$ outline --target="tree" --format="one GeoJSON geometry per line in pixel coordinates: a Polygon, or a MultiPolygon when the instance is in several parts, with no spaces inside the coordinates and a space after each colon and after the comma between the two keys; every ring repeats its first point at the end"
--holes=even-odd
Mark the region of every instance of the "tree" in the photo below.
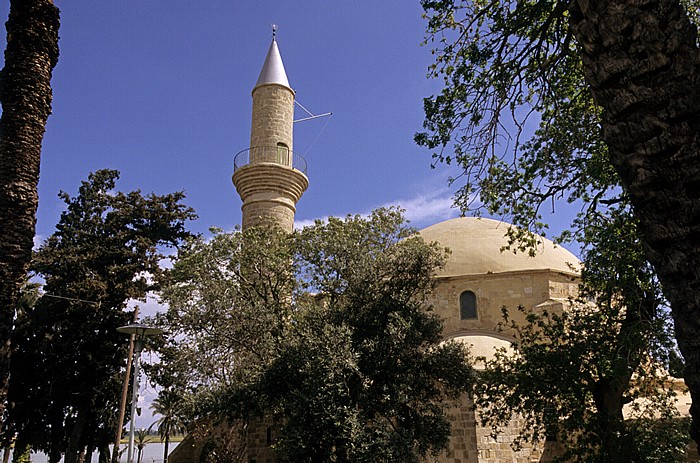
{"type": "Polygon", "coordinates": [[[510,319],[504,307],[505,321],[502,328],[517,334],[517,356],[500,351],[494,360],[488,361],[476,384],[475,401],[483,420],[497,429],[508,422],[514,413],[525,418],[520,440],[557,441],[562,451],[561,462],[661,462],[684,461],[688,439],[685,422],[676,411],[674,384],[666,371],[675,348],[668,312],[657,280],[640,247],[635,221],[624,213],[612,215],[612,222],[604,220],[588,224],[585,237],[596,246],[584,248],[583,283],[579,297],[562,313],[532,312],[525,314],[526,324],[519,325],[510,319]]]}
{"type": "Polygon", "coordinates": [[[161,415],[159,419],[151,426],[156,425],[156,428],[162,442],[164,442],[164,449],[163,462],[167,463],[168,459],[168,449],[171,435],[184,433],[185,429],[184,423],[182,419],[182,398],[173,392],[166,390],[162,390],[151,405],[152,410],[157,414],[161,415]]]}
{"type": "Polygon", "coordinates": [[[239,433],[220,432],[221,422],[237,430],[246,429],[245,416],[261,413],[265,404],[254,399],[257,395],[252,393],[248,400],[226,400],[233,390],[251,391],[264,368],[275,357],[289,311],[289,296],[294,290],[294,274],[290,271],[292,259],[291,241],[285,232],[275,227],[252,228],[244,233],[222,233],[217,229],[211,240],[193,239],[179,249],[176,263],[164,282],[161,297],[169,306],[169,311],[157,315],[153,322],[164,327],[168,335],[163,344],[154,346],[162,360],[159,364],[148,367],[151,380],[182,398],[188,424],[188,432],[204,436],[207,461],[239,461],[241,446],[237,441],[239,433]]]}
{"type": "Polygon", "coordinates": [[[135,444],[138,450],[137,455],[137,463],[141,463],[142,459],[142,453],[144,449],[148,442],[149,433],[147,429],[140,428],[136,430],[135,435],[135,444]]]}
{"type": "MultiPolygon", "coordinates": [[[[4,448],[3,461],[8,461],[10,452],[12,452],[12,459],[13,463],[29,463],[31,460],[30,456],[31,452],[31,448],[28,442],[24,442],[20,440],[13,441],[9,436],[2,439],[4,448]]],[[[17,305],[17,320],[23,319],[26,312],[36,305],[36,303],[39,298],[39,285],[35,283],[25,283],[20,293],[17,305]]]]}
{"type": "MultiPolygon", "coordinates": [[[[425,99],[426,132],[416,135],[417,143],[434,149],[437,161],[458,162],[465,170],[465,184],[456,199],[466,210],[474,198],[478,198],[489,212],[508,215],[526,230],[542,230],[540,207],[560,199],[579,204],[583,210],[574,226],[574,236],[581,236],[589,217],[607,213],[608,205],[628,206],[640,226],[640,244],[654,269],[671,306],[677,341],[686,363],[684,378],[693,398],[691,436],[700,444],[700,276],[695,270],[700,262],[700,210],[697,184],[700,146],[698,68],[700,61],[696,25],[689,20],[698,18],[697,2],[672,0],[582,2],[537,0],[529,2],[422,1],[428,21],[428,41],[434,43],[437,57],[430,75],[443,77],[445,86],[437,97],[425,99]],[[444,152],[451,145],[455,154],[444,152]]],[[[515,231],[513,238],[527,245],[532,235],[515,231]]]]}
{"type": "Polygon", "coordinates": [[[459,396],[472,376],[462,347],[452,343],[440,344],[442,323],[426,304],[426,297],[433,286],[433,271],[444,262],[445,251],[434,244],[425,244],[405,223],[397,210],[376,210],[367,220],[359,217],[333,218],[289,235],[274,227],[257,227],[241,232],[216,235],[209,243],[197,242],[180,254],[163,295],[169,306],[167,319],[172,343],[193,366],[196,351],[204,363],[190,387],[206,398],[198,411],[239,419],[266,413],[276,418],[280,432],[274,448],[290,461],[414,461],[445,448],[451,429],[442,409],[446,402],[459,396]],[[211,370],[209,356],[213,355],[228,362],[211,370]]]}
{"type": "Polygon", "coordinates": [[[37,187],[39,175],[40,153],[46,122],[51,110],[52,93],[50,83],[52,71],[58,60],[58,44],[59,12],[51,0],[22,0],[10,2],[10,11],[7,23],[7,47],[5,53],[5,65],[0,76],[0,102],[3,106],[0,121],[0,314],[0,416],[4,416],[7,397],[11,346],[11,336],[15,307],[21,286],[26,276],[30,261],[35,231],[35,215],[38,203],[37,187]]]}
{"type": "Polygon", "coordinates": [[[144,196],[138,191],[128,193],[114,192],[118,172],[102,170],[92,174],[82,184],[76,197],[60,192],[67,207],[62,214],[55,233],[42,244],[34,256],[33,268],[44,281],[44,293],[34,306],[19,314],[14,335],[15,350],[10,389],[9,431],[18,435],[17,440],[47,453],[51,461],[58,461],[64,451],[66,463],[76,461],[79,452],[87,448],[107,449],[113,435],[128,342],[115,328],[130,323],[132,316],[126,308],[131,299],[142,299],[156,286],[152,280],[162,273],[163,248],[176,245],[189,236],[184,223],[194,217],[192,210],[182,204],[183,193],[144,196]]]}

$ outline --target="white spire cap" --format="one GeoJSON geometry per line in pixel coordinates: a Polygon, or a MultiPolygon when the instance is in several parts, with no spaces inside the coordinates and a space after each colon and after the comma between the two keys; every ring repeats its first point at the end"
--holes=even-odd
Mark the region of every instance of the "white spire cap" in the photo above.
{"type": "Polygon", "coordinates": [[[255,87],[266,84],[277,84],[282,85],[291,89],[286,74],[279,50],[275,39],[273,35],[273,39],[267,54],[262,70],[256,83],[255,87]]]}

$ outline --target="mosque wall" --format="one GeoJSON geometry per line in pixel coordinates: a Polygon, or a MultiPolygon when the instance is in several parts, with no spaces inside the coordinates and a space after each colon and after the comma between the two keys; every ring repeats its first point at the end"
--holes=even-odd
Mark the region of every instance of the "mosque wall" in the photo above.
{"type": "Polygon", "coordinates": [[[542,446],[533,447],[530,443],[524,443],[519,451],[514,450],[512,445],[523,426],[522,420],[515,416],[494,438],[491,428],[481,426],[478,413],[473,410],[471,403],[465,394],[459,403],[452,406],[445,412],[453,427],[448,448],[436,457],[429,457],[426,462],[434,463],[527,463],[540,462],[542,457],[542,446]]]}
{"type": "Polygon", "coordinates": [[[514,443],[524,425],[523,420],[517,416],[513,416],[507,426],[500,430],[497,436],[493,436],[491,428],[486,428],[477,424],[475,431],[477,437],[478,455],[478,460],[471,460],[480,463],[529,463],[540,462],[542,457],[542,445],[534,446],[530,443],[522,443],[519,450],[514,450],[514,443]]]}
{"type": "Polygon", "coordinates": [[[276,463],[281,460],[272,449],[272,445],[276,439],[274,422],[269,415],[261,419],[255,419],[250,422],[248,426],[247,444],[248,448],[247,463],[276,463]]]}
{"type": "Polygon", "coordinates": [[[444,319],[443,333],[447,338],[459,332],[478,331],[495,331],[503,321],[502,312],[503,306],[507,309],[511,318],[521,324],[525,323],[525,315],[517,310],[520,305],[529,310],[534,310],[540,305],[552,300],[560,301],[559,304],[577,293],[577,283],[572,276],[546,270],[531,270],[533,271],[450,277],[438,277],[437,285],[430,299],[436,313],[444,319]],[[465,291],[472,291],[476,296],[477,318],[462,320],[460,316],[460,295],[465,291]]]}
{"type": "MultiPolygon", "coordinates": [[[[476,334],[484,336],[502,337],[508,333],[497,333],[498,325],[503,322],[502,307],[506,307],[512,319],[519,323],[525,323],[525,314],[517,310],[520,305],[531,311],[551,310],[558,311],[563,309],[567,299],[576,296],[578,289],[578,282],[573,274],[565,274],[544,269],[473,275],[438,277],[436,287],[429,300],[437,314],[443,318],[444,324],[443,334],[447,338],[463,335],[476,334]],[[476,297],[477,318],[462,320],[460,310],[460,295],[465,291],[472,291],[476,297]]],[[[459,403],[449,406],[447,413],[453,428],[448,449],[436,458],[427,461],[442,463],[498,463],[503,462],[522,463],[539,462],[542,456],[542,447],[525,446],[516,452],[511,446],[522,428],[521,420],[516,416],[494,437],[491,430],[480,425],[478,415],[472,408],[469,398],[465,394],[459,403]]]]}
{"type": "Polygon", "coordinates": [[[430,459],[431,462],[435,461],[439,463],[455,463],[478,462],[477,431],[476,415],[465,394],[461,399],[459,404],[455,404],[451,406],[446,410],[446,414],[452,426],[452,432],[447,450],[438,455],[436,459],[430,459]]]}

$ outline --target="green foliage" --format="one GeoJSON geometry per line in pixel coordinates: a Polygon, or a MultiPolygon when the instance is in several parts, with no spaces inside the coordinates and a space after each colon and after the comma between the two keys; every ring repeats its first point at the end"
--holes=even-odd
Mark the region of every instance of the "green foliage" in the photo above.
{"type": "Polygon", "coordinates": [[[433,287],[432,272],[443,263],[444,254],[438,247],[427,245],[402,225],[402,218],[395,212],[378,211],[368,221],[359,218],[335,219],[303,230],[297,235],[298,257],[306,285],[322,295],[322,307],[312,303],[306,306],[298,328],[291,333],[290,344],[268,370],[263,380],[263,390],[281,411],[280,416],[286,419],[278,446],[294,461],[413,461],[445,446],[449,435],[449,425],[443,416],[444,398],[455,398],[463,389],[468,372],[462,351],[455,345],[439,346],[442,325],[438,317],[424,310],[427,295],[433,287]]]}
{"type": "Polygon", "coordinates": [[[194,412],[211,417],[217,415],[237,419],[268,414],[276,417],[280,432],[274,448],[291,461],[415,461],[446,446],[450,426],[443,413],[444,401],[456,398],[472,377],[462,348],[452,343],[440,344],[441,321],[426,305],[426,296],[433,286],[432,271],[443,263],[445,251],[433,244],[427,245],[406,226],[398,210],[377,210],[367,220],[359,217],[333,218],[289,235],[274,227],[258,227],[242,232],[216,235],[210,242],[196,241],[179,256],[164,295],[170,310],[161,319],[172,335],[167,365],[177,371],[187,365],[196,370],[182,390],[196,391],[203,402],[194,412]],[[218,359],[216,368],[209,364],[212,355],[218,359]]]}
{"type": "Polygon", "coordinates": [[[608,218],[587,224],[585,238],[596,246],[586,252],[580,298],[569,302],[569,309],[560,314],[547,312],[526,314],[527,325],[519,326],[510,320],[506,309],[504,328],[516,332],[518,355],[514,356],[501,352],[487,366],[477,387],[477,406],[483,411],[482,418],[496,430],[507,423],[514,412],[522,415],[526,424],[520,440],[557,439],[566,449],[561,461],[582,462],[661,462],[682,461],[688,440],[687,421],[681,420],[675,408],[675,390],[666,370],[675,349],[667,311],[658,283],[639,246],[636,222],[624,211],[617,210],[608,218]]]}
{"type": "Polygon", "coordinates": [[[20,446],[15,445],[13,450],[12,463],[31,463],[31,449],[28,445],[24,445],[20,446]]]}
{"type": "Polygon", "coordinates": [[[183,193],[143,196],[138,191],[127,194],[113,191],[118,175],[116,171],[102,170],[92,174],[82,184],[76,197],[60,193],[68,208],[62,214],[55,233],[44,242],[35,254],[33,268],[44,281],[42,297],[17,314],[13,343],[14,347],[10,391],[9,431],[17,434],[34,448],[50,453],[53,459],[69,448],[99,447],[109,444],[113,438],[128,343],[115,329],[132,321],[132,314],[125,310],[130,299],[144,299],[147,292],[156,288],[151,278],[161,274],[162,248],[175,246],[189,235],[184,226],[186,220],[194,218],[193,211],[180,203],[183,193]]]}
{"type": "Polygon", "coordinates": [[[151,426],[151,428],[154,424],[162,442],[170,437],[170,436],[180,434],[184,432],[185,427],[183,419],[183,398],[172,391],[166,390],[162,390],[156,399],[152,402],[151,407],[154,413],[161,416],[151,426]]]}
{"type": "MultiPolygon", "coordinates": [[[[443,77],[444,87],[439,95],[425,99],[425,132],[415,135],[419,145],[438,150],[433,154],[436,161],[457,162],[465,171],[459,180],[464,182],[456,196],[456,202],[466,213],[473,205],[490,213],[509,217],[510,221],[526,230],[542,233],[547,225],[542,222],[541,208],[560,200],[582,203],[584,209],[595,210],[600,204],[621,201],[619,181],[608,159],[607,148],[602,139],[600,115],[584,82],[582,63],[568,23],[566,2],[546,0],[527,2],[511,0],[500,2],[460,1],[422,1],[428,20],[428,43],[434,46],[436,61],[430,68],[430,77],[443,77]]],[[[514,237],[516,241],[528,235],[514,237]]]]}
{"type": "Polygon", "coordinates": [[[170,437],[177,434],[181,434],[185,432],[183,399],[180,395],[171,390],[161,390],[157,399],[152,402],[151,407],[155,414],[161,415],[159,419],[149,427],[149,432],[153,425],[155,425],[159,436],[164,445],[164,450],[163,461],[167,462],[170,437]]]}
{"type": "Polygon", "coordinates": [[[528,325],[516,327],[518,334],[518,355],[514,356],[500,351],[480,375],[476,390],[476,400],[484,425],[490,425],[495,433],[509,422],[514,412],[522,416],[525,425],[515,445],[530,441],[556,440],[564,447],[563,462],[661,462],[684,461],[684,452],[689,440],[687,420],[681,419],[675,408],[676,391],[661,367],[648,357],[635,365],[622,356],[629,352],[621,351],[619,337],[625,334],[625,311],[614,313],[601,311],[580,302],[574,308],[560,315],[527,313],[528,325]],[[627,406],[624,420],[622,407],[627,406]]]}
{"type": "Polygon", "coordinates": [[[290,239],[284,232],[278,229],[256,229],[244,233],[236,232],[228,234],[217,232],[211,240],[192,239],[179,250],[177,260],[160,294],[172,309],[158,316],[154,322],[164,325],[171,334],[165,344],[158,346],[164,368],[153,366],[151,375],[156,382],[167,388],[185,393],[194,388],[199,392],[244,383],[259,374],[259,369],[270,361],[290,313],[290,295],[295,285],[289,266],[292,260],[290,239]]]}
{"type": "MultiPolygon", "coordinates": [[[[565,232],[560,238],[564,240],[581,238],[577,235],[593,214],[607,214],[608,205],[628,204],[610,160],[602,135],[601,109],[595,105],[584,79],[581,51],[569,26],[568,2],[553,0],[518,1],[422,0],[428,30],[426,44],[431,46],[436,61],[429,68],[429,77],[442,79],[443,87],[439,93],[424,100],[425,132],[415,134],[415,142],[432,150],[436,162],[456,163],[465,170],[458,178],[461,183],[454,202],[465,212],[475,210],[506,217],[521,230],[513,229],[511,239],[525,248],[531,247],[532,232],[543,234],[547,226],[543,220],[542,207],[553,209],[558,202],[575,203],[581,210],[572,232],[565,232]]],[[[696,18],[699,10],[697,0],[686,0],[684,4],[690,18],[696,18]]]]}
{"type": "Polygon", "coordinates": [[[141,463],[142,459],[142,454],[143,450],[148,442],[148,438],[149,434],[147,429],[140,428],[136,430],[134,437],[134,442],[137,448],[137,463],[141,463]]]}

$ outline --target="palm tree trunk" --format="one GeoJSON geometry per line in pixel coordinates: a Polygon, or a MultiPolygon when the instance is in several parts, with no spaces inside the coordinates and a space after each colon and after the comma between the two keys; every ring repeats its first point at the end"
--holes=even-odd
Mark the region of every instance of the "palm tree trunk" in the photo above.
{"type": "Polygon", "coordinates": [[[10,338],[15,307],[20,286],[26,275],[30,260],[35,230],[35,215],[38,202],[37,188],[41,147],[47,118],[51,112],[52,93],[50,83],[52,72],[58,58],[58,44],[59,12],[51,0],[11,0],[7,27],[7,47],[5,53],[5,65],[0,76],[0,99],[3,109],[0,119],[0,416],[3,415],[7,394],[10,354],[10,338]]]}
{"type": "Polygon", "coordinates": [[[169,432],[166,431],[164,442],[164,450],[163,463],[167,463],[168,459],[169,438],[169,432]]]}
{"type": "Polygon", "coordinates": [[[691,413],[693,420],[691,436],[700,445],[700,52],[697,45],[697,28],[690,23],[678,0],[604,0],[598,1],[574,0],[571,7],[571,25],[582,51],[587,81],[597,104],[604,108],[603,129],[611,160],[621,178],[624,189],[628,193],[641,226],[646,254],[656,270],[672,309],[678,344],[686,362],[685,380],[692,397],[691,413]]]}

